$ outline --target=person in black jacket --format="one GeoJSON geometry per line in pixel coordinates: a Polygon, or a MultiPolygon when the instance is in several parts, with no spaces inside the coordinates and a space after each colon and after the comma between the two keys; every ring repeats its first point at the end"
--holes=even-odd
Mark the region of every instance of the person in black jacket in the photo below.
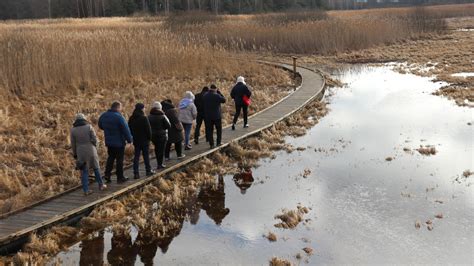
{"type": "Polygon", "coordinates": [[[221,145],[222,133],[222,119],[221,104],[226,102],[226,100],[222,94],[217,89],[216,85],[211,85],[210,91],[204,95],[204,111],[206,122],[206,130],[207,128],[206,135],[208,139],[211,149],[214,148],[214,139],[213,132],[215,126],[217,133],[217,146],[221,145]]]}
{"type": "Polygon", "coordinates": [[[250,98],[252,94],[250,90],[246,85],[244,77],[240,76],[237,78],[237,82],[236,84],[231,91],[231,98],[234,99],[235,105],[235,109],[236,109],[233,120],[232,129],[233,130],[235,130],[235,124],[236,124],[241,112],[242,109],[243,113],[244,123],[244,128],[248,128],[248,105],[244,102],[243,97],[245,96],[249,98],[250,98]]]}
{"type": "Polygon", "coordinates": [[[162,169],[166,167],[163,163],[165,147],[168,139],[167,132],[170,129],[171,125],[168,119],[162,110],[162,106],[160,102],[155,102],[152,104],[152,108],[148,117],[151,126],[152,134],[151,140],[155,147],[155,154],[157,162],[157,169],[162,169]]]}
{"type": "Polygon", "coordinates": [[[128,123],[133,137],[133,142],[135,150],[133,163],[134,177],[136,179],[140,178],[139,171],[139,164],[140,154],[144,155],[143,156],[146,170],[146,175],[150,176],[154,174],[154,172],[151,168],[149,157],[149,145],[151,138],[151,129],[149,121],[145,115],[144,110],[145,106],[141,103],[137,103],[134,110],[132,115],[129,119],[128,123]]]}
{"type": "MultiPolygon", "coordinates": [[[[194,139],[195,144],[199,144],[199,139],[201,127],[201,126],[204,120],[205,123],[204,115],[204,102],[203,98],[205,94],[210,90],[207,86],[203,88],[201,92],[196,94],[195,97],[194,103],[196,106],[198,114],[196,120],[194,139]]],[[[206,141],[208,141],[207,136],[206,134],[206,141]]],[[[205,129],[207,128],[206,123],[205,125],[205,129]]]]}
{"type": "Polygon", "coordinates": [[[182,141],[185,139],[183,134],[184,130],[181,122],[179,121],[178,112],[170,99],[161,102],[163,110],[166,116],[169,120],[171,125],[170,129],[168,131],[168,141],[165,148],[165,159],[168,160],[170,159],[170,154],[171,146],[174,142],[176,152],[177,154],[177,158],[180,159],[184,158],[186,156],[182,152],[182,141]]]}

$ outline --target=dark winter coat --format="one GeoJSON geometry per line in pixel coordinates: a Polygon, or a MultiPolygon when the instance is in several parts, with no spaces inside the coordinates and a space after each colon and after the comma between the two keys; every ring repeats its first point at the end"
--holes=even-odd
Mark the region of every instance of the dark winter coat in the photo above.
{"type": "Polygon", "coordinates": [[[126,142],[132,143],[133,139],[129,128],[127,123],[125,119],[119,112],[113,110],[109,110],[105,112],[100,116],[98,124],[100,129],[104,130],[105,140],[106,146],[120,148],[125,147],[126,142]]]}
{"type": "Polygon", "coordinates": [[[234,99],[236,105],[239,106],[244,105],[243,100],[243,96],[245,95],[249,98],[250,98],[252,94],[250,90],[244,83],[240,82],[236,84],[231,91],[231,98],[234,99]]]}
{"type": "Polygon", "coordinates": [[[164,101],[161,103],[166,116],[168,118],[171,125],[170,129],[168,131],[168,142],[173,143],[175,143],[180,142],[184,140],[183,130],[183,126],[179,120],[178,114],[178,110],[171,104],[167,102],[164,101]]]}
{"type": "Polygon", "coordinates": [[[204,107],[205,119],[208,120],[218,120],[222,118],[221,104],[226,102],[226,100],[223,95],[219,92],[213,91],[211,90],[204,95],[204,107]]]}
{"type": "Polygon", "coordinates": [[[204,96],[206,92],[200,92],[195,95],[195,98],[194,103],[197,109],[198,115],[198,116],[203,117],[204,117],[204,96]]]}
{"type": "Polygon", "coordinates": [[[143,146],[147,146],[151,140],[152,133],[150,124],[147,117],[145,115],[143,110],[139,109],[135,109],[132,115],[129,119],[128,123],[131,133],[133,137],[133,141],[134,145],[143,146]]]}
{"type": "Polygon", "coordinates": [[[152,133],[152,140],[167,138],[167,129],[168,131],[171,127],[170,120],[166,117],[164,112],[160,110],[156,109],[152,109],[148,118],[151,127],[152,133]]]}

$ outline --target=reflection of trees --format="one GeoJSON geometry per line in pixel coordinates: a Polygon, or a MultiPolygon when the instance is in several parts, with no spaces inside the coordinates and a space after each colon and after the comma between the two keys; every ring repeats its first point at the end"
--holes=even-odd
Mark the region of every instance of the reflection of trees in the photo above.
{"type": "MultiPolygon", "coordinates": [[[[175,237],[179,235],[186,220],[193,224],[197,224],[199,219],[200,209],[205,210],[207,215],[218,225],[220,224],[230,211],[225,206],[225,186],[223,177],[219,177],[216,183],[201,187],[199,193],[194,193],[186,195],[182,202],[175,204],[168,204],[159,208],[159,216],[150,209],[150,213],[146,214],[148,224],[140,228],[136,239],[133,243],[129,232],[116,234],[112,238],[112,247],[107,256],[108,262],[112,265],[134,265],[138,254],[143,265],[153,265],[155,255],[159,247],[164,255],[168,250],[169,246],[175,237]]],[[[92,242],[83,243],[83,249],[81,252],[81,265],[102,265],[102,261],[97,257],[93,262],[91,254],[103,254],[104,245],[103,233],[102,237],[98,238],[93,247],[92,242]],[[83,252],[85,257],[89,257],[82,263],[83,252]]]]}

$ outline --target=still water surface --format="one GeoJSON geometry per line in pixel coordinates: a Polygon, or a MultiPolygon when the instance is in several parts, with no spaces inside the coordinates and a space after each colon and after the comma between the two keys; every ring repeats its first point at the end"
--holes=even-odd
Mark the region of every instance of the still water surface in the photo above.
{"type": "Polygon", "coordinates": [[[185,265],[208,264],[266,264],[274,256],[288,259],[296,264],[387,263],[460,263],[469,264],[474,261],[474,202],[472,181],[474,177],[462,178],[462,172],[468,169],[473,170],[473,127],[467,124],[474,121],[473,109],[457,106],[446,99],[431,95],[443,83],[433,83],[429,78],[397,73],[386,67],[355,67],[348,70],[332,73],[346,83],[346,87],[334,89],[330,101],[331,112],[303,137],[286,139],[289,144],[307,149],[291,153],[277,152],[275,160],[263,159],[260,167],[253,169],[254,182],[247,188],[238,187],[231,176],[224,176],[217,189],[204,189],[193,202],[194,210],[187,211],[190,218],[183,222],[182,228],[171,237],[154,241],[145,241],[148,245],[139,245],[146,237],[133,229],[130,238],[114,238],[110,230],[95,233],[96,238],[78,243],[57,256],[64,264],[99,264],[107,262],[113,264],[180,264],[185,265]],[[311,219],[292,230],[275,228],[274,215],[280,213],[282,208],[294,209],[299,203],[312,209],[304,218],[311,219]],[[433,156],[422,156],[415,149],[421,145],[434,145],[438,153],[433,156]],[[273,231],[278,237],[278,242],[270,242],[261,235],[273,231]],[[429,219],[433,220],[433,230],[429,232],[423,222],[429,219]],[[313,256],[304,256],[303,247],[314,248],[313,256]],[[414,228],[417,219],[424,225],[419,229],[414,228]],[[437,213],[443,213],[444,219],[433,218],[437,213]],[[298,252],[303,255],[299,262],[295,257],[298,252]],[[304,170],[310,170],[311,174],[304,178],[304,170]]]}

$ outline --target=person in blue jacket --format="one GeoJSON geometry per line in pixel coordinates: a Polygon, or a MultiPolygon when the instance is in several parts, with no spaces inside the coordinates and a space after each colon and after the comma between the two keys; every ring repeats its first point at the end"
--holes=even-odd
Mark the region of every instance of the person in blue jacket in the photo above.
{"type": "Polygon", "coordinates": [[[116,169],[117,181],[119,184],[128,180],[123,173],[123,163],[126,143],[132,143],[133,139],[127,122],[121,113],[122,109],[122,104],[117,101],[112,103],[111,108],[100,116],[98,124],[100,129],[104,131],[105,139],[105,143],[107,147],[108,156],[106,164],[105,175],[104,179],[109,183],[111,182],[111,173],[116,160],[116,169]]]}
{"type": "Polygon", "coordinates": [[[204,113],[206,121],[206,138],[209,140],[210,148],[214,148],[214,140],[213,133],[215,128],[217,132],[217,146],[221,146],[222,132],[222,116],[221,105],[227,101],[222,94],[215,85],[211,85],[209,92],[206,93],[203,98],[204,106],[204,113]]]}

